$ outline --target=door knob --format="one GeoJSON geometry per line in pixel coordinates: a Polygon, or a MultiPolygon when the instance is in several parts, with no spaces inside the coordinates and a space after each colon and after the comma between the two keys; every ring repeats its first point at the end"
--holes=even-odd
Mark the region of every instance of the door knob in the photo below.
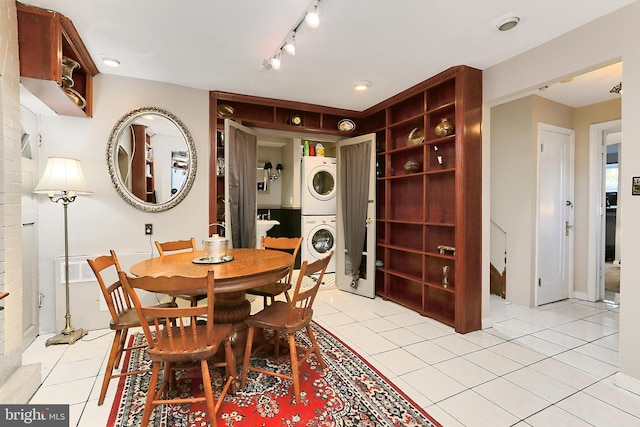
{"type": "Polygon", "coordinates": [[[565,221],[565,235],[568,236],[569,236],[569,232],[572,227],[573,229],[573,227],[572,223],[570,226],[569,221],[565,221]]]}
{"type": "Polygon", "coordinates": [[[369,217],[365,220],[366,224],[369,224],[373,223],[373,219],[369,217]]]}

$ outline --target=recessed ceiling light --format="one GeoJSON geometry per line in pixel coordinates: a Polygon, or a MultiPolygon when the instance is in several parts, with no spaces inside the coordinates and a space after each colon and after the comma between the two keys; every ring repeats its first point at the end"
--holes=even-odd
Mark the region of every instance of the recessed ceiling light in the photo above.
{"type": "Polygon", "coordinates": [[[105,57],[104,59],[103,57],[103,63],[106,65],[110,67],[117,67],[120,65],[120,61],[114,58],[105,57]]]}
{"type": "Polygon", "coordinates": [[[364,81],[359,81],[355,82],[353,87],[355,91],[360,92],[366,91],[371,86],[371,82],[362,80],[364,81]]]}
{"type": "Polygon", "coordinates": [[[517,17],[509,17],[500,21],[496,26],[498,30],[503,31],[507,31],[512,29],[517,26],[521,18],[517,17]]]}

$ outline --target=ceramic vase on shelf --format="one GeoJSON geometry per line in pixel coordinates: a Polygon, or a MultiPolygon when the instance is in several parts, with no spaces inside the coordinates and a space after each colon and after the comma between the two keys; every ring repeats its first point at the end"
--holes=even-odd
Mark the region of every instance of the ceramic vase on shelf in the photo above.
{"type": "Polygon", "coordinates": [[[448,136],[454,134],[455,130],[454,124],[447,118],[442,118],[440,123],[435,127],[435,132],[438,137],[443,137],[448,136]]]}
{"type": "Polygon", "coordinates": [[[63,57],[62,62],[62,87],[73,87],[74,83],[73,78],[73,71],[81,66],[77,61],[67,57],[63,57]]]}

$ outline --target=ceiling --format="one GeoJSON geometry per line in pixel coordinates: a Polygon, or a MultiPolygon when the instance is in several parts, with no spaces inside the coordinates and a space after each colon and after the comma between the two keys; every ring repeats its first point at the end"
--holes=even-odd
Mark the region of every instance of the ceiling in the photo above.
{"type": "MultiPolygon", "coordinates": [[[[204,0],[91,0],[23,0],[28,4],[58,11],[72,20],[101,73],[166,82],[206,90],[216,90],[304,102],[360,111],[372,106],[452,66],[463,64],[483,70],[635,1],[631,0],[493,0],[489,1],[458,0],[454,2],[415,0],[386,1],[378,0],[320,0],[320,27],[313,29],[302,23],[296,37],[296,56],[282,55],[282,65],[279,71],[263,69],[262,62],[274,54],[311,4],[311,0],[242,0],[238,1],[204,0]],[[495,27],[502,18],[518,16],[521,23],[510,31],[500,32],[495,27]],[[355,93],[353,83],[360,80],[368,80],[372,85],[366,93],[355,93]],[[122,63],[119,68],[109,68],[101,62],[104,57],[114,57],[122,63]]],[[[575,77],[571,83],[550,84],[546,91],[535,91],[541,96],[576,107],[615,98],[608,90],[621,80],[621,68],[620,63],[598,74],[575,77]]]]}

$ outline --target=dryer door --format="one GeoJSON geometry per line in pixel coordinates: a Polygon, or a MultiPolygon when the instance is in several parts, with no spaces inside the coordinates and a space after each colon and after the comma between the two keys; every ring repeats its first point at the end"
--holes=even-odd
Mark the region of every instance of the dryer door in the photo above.
{"type": "Polygon", "coordinates": [[[335,197],[336,191],[336,184],[335,175],[331,169],[324,165],[322,166],[318,166],[312,170],[310,174],[307,177],[307,188],[310,194],[316,199],[322,201],[326,201],[335,197]]]}

